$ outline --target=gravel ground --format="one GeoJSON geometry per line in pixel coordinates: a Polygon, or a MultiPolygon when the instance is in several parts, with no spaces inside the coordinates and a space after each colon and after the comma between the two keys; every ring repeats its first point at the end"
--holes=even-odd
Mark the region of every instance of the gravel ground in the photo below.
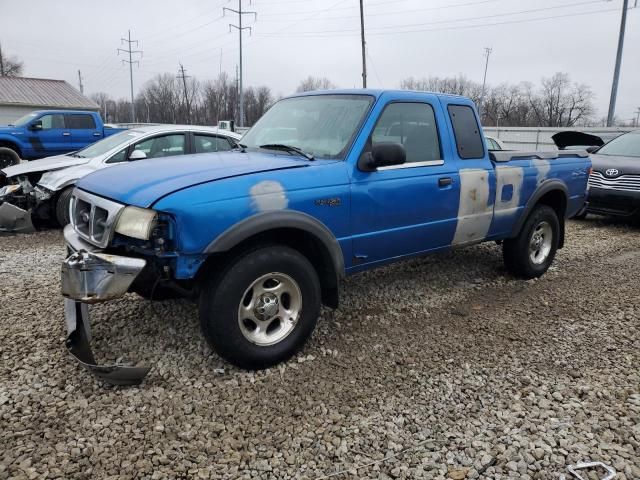
{"type": "Polygon", "coordinates": [[[94,347],[99,359],[134,358],[155,367],[141,387],[117,388],[100,384],[69,357],[62,343],[65,335],[59,287],[59,264],[65,254],[60,232],[0,237],[0,479],[15,478],[325,478],[423,478],[436,479],[491,478],[554,479],[567,474],[566,465],[597,459],[615,467],[620,479],[640,479],[640,228],[609,221],[592,219],[568,225],[567,245],[548,274],[536,281],[518,281],[505,276],[499,248],[490,244],[407,262],[348,278],[339,311],[325,311],[312,340],[298,357],[279,367],[253,374],[232,367],[213,354],[199,333],[195,307],[183,300],[152,304],[133,295],[92,308],[94,347]]]}

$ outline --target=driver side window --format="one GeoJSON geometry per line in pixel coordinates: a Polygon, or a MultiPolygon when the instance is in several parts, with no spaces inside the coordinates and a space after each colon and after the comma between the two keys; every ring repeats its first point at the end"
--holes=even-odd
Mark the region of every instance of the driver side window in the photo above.
{"type": "Polygon", "coordinates": [[[63,115],[57,114],[48,114],[50,115],[45,115],[41,117],[37,120],[41,123],[43,130],[56,129],[65,129],[64,119],[63,115]]]}
{"type": "Polygon", "coordinates": [[[151,138],[138,143],[132,149],[144,152],[147,159],[164,157],[178,155],[183,155],[185,152],[185,134],[170,134],[151,138]]]}
{"type": "Polygon", "coordinates": [[[372,144],[383,143],[397,143],[403,145],[406,152],[406,162],[411,163],[438,160],[442,160],[434,111],[430,105],[423,103],[392,103],[386,107],[379,119],[372,134],[372,144]]]}

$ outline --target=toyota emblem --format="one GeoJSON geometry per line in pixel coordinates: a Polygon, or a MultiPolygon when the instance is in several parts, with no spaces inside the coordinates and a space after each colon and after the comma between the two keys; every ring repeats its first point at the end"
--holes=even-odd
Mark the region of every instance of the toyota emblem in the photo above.
{"type": "Polygon", "coordinates": [[[606,175],[610,177],[614,177],[618,175],[620,170],[612,168],[611,169],[607,169],[605,172],[606,175]]]}

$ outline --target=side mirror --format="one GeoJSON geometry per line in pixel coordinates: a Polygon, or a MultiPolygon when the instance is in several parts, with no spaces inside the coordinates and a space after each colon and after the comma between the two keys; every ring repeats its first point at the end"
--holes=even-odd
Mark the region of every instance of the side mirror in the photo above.
{"type": "Polygon", "coordinates": [[[406,152],[403,146],[398,143],[379,143],[374,145],[371,151],[362,155],[358,163],[360,170],[367,171],[374,171],[381,167],[383,167],[404,164],[406,161],[406,152]]]}
{"type": "Polygon", "coordinates": [[[145,159],[148,157],[147,156],[144,151],[135,149],[131,154],[130,153],[129,160],[134,160],[132,161],[145,159]]]}
{"type": "Polygon", "coordinates": [[[597,146],[591,146],[587,148],[586,149],[587,153],[594,153],[601,147],[597,146]]]}
{"type": "Polygon", "coordinates": [[[39,120],[32,122],[29,128],[34,131],[41,130],[43,129],[42,122],[39,120]]]}

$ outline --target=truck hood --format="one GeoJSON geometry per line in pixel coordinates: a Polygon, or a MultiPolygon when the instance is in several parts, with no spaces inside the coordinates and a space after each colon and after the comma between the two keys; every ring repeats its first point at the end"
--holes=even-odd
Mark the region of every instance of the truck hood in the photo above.
{"type": "Polygon", "coordinates": [[[619,172],[611,177],[628,174],[640,175],[640,157],[619,156],[596,154],[592,154],[591,157],[593,170],[601,173],[607,176],[606,171],[613,168],[619,172]]]}
{"type": "Polygon", "coordinates": [[[83,178],[77,183],[77,187],[92,193],[126,204],[145,208],[151,206],[161,198],[175,192],[192,186],[222,179],[269,171],[296,168],[303,168],[309,165],[309,161],[301,157],[259,152],[244,153],[238,152],[223,152],[191,155],[178,158],[170,157],[136,161],[128,164],[119,165],[92,173],[83,178]]]}
{"type": "Polygon", "coordinates": [[[17,165],[11,166],[4,169],[2,171],[7,177],[11,177],[30,173],[51,171],[72,166],[86,164],[92,159],[88,158],[78,158],[65,155],[60,155],[21,163],[17,165]]]}

